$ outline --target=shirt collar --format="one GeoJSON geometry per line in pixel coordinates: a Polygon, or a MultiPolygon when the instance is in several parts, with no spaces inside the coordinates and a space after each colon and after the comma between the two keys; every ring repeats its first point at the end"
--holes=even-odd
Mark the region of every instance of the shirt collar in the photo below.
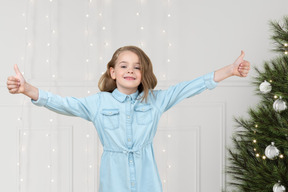
{"type": "Polygon", "coordinates": [[[139,93],[138,89],[135,93],[128,95],[121,93],[117,88],[112,92],[112,96],[117,100],[120,102],[124,102],[129,95],[133,101],[136,100],[137,97],[139,93]]]}

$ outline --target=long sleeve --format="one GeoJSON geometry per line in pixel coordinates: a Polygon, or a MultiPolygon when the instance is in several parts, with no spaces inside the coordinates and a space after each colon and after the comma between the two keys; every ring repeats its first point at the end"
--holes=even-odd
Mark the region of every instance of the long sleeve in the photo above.
{"type": "Polygon", "coordinates": [[[99,101],[99,95],[97,94],[87,97],[83,98],[67,97],[62,97],[39,89],[39,97],[37,101],[33,100],[31,100],[34,105],[47,107],[46,108],[58,113],[70,116],[75,116],[83,118],[87,120],[92,121],[95,116],[96,115],[99,101]]]}
{"type": "Polygon", "coordinates": [[[202,92],[207,89],[214,89],[217,85],[218,83],[213,80],[214,76],[214,72],[212,72],[207,74],[190,81],[185,81],[170,87],[166,90],[160,90],[156,92],[156,98],[157,104],[159,108],[163,113],[181,101],[186,98],[188,98],[201,93],[202,92]]]}

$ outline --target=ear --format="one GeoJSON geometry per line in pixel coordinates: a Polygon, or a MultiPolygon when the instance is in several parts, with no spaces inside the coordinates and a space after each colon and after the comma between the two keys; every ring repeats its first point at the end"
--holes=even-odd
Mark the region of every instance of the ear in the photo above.
{"type": "Polygon", "coordinates": [[[110,67],[110,74],[111,78],[115,80],[116,79],[115,70],[113,67],[110,67]]]}

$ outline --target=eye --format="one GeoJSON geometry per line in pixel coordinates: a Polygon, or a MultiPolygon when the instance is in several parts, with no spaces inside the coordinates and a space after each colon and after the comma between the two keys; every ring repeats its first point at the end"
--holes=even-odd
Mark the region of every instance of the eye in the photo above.
{"type": "Polygon", "coordinates": [[[140,70],[142,68],[138,67],[135,67],[135,69],[140,70]]]}
{"type": "Polygon", "coordinates": [[[120,66],[120,68],[127,68],[125,67],[127,66],[124,65],[120,66]]]}

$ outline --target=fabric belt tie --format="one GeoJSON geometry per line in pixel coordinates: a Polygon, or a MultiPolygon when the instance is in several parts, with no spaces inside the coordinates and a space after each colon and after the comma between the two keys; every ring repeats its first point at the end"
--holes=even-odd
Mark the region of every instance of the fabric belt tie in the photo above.
{"type": "Polygon", "coordinates": [[[123,148],[119,150],[110,149],[104,146],[103,149],[104,151],[109,152],[122,153],[127,155],[130,154],[134,155],[138,157],[142,156],[141,155],[141,151],[139,151],[150,144],[152,144],[152,142],[148,142],[148,143],[142,145],[136,148],[129,149],[123,148]]]}

